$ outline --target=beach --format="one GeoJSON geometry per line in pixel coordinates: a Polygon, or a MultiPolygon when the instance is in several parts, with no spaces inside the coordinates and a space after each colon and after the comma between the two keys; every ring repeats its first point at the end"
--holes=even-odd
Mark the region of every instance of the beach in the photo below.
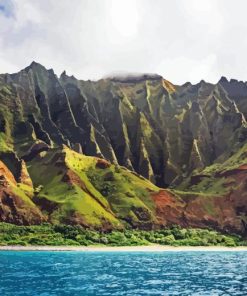
{"type": "Polygon", "coordinates": [[[0,246],[0,251],[67,251],[90,252],[147,252],[167,252],[197,251],[201,252],[210,251],[247,251],[247,247],[243,246],[235,247],[213,246],[181,246],[177,247],[173,246],[155,245],[150,245],[148,246],[0,246]]]}

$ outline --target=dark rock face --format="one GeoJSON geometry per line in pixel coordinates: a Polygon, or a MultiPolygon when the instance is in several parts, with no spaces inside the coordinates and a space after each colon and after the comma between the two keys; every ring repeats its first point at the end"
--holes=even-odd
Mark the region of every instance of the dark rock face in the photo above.
{"type": "MultiPolygon", "coordinates": [[[[192,170],[210,165],[218,159],[225,160],[237,146],[246,141],[247,91],[246,83],[233,80],[229,81],[224,77],[215,85],[202,81],[198,84],[194,85],[187,83],[181,86],[174,86],[168,81],[157,75],[151,75],[133,76],[105,79],[94,82],[78,80],[68,76],[64,72],[59,79],[52,70],[47,70],[39,64],[33,62],[30,66],[15,75],[2,75],[1,79],[10,89],[15,87],[9,98],[9,109],[16,104],[20,107],[15,108],[16,117],[12,123],[6,123],[7,119],[2,114],[1,127],[6,130],[6,125],[20,128],[21,122],[18,118],[27,123],[35,136],[36,140],[40,140],[50,146],[64,144],[79,152],[89,155],[102,157],[112,162],[125,166],[162,186],[170,185],[177,181],[183,174],[189,174],[192,170]]],[[[19,137],[27,137],[28,131],[22,128],[22,133],[19,137]]],[[[34,143],[32,139],[28,148],[34,143]]]]}
{"type": "Polygon", "coordinates": [[[74,77],[67,76],[64,71],[59,79],[52,70],[48,70],[34,61],[30,66],[15,74],[0,74],[0,220],[18,224],[30,224],[45,221],[61,221],[91,226],[90,215],[84,215],[84,208],[80,206],[83,199],[73,204],[73,212],[68,211],[71,207],[72,200],[68,200],[68,209],[61,206],[61,195],[65,200],[73,196],[79,199],[86,195],[99,217],[97,227],[116,227],[119,221],[126,221],[130,226],[146,229],[177,224],[186,227],[211,227],[228,232],[246,233],[246,191],[247,95],[247,86],[246,82],[221,78],[217,84],[211,84],[204,81],[194,85],[188,82],[180,86],[174,85],[160,76],[148,74],[106,78],[95,82],[78,80],[74,77]],[[144,191],[144,196],[153,206],[149,208],[141,202],[139,195],[137,204],[131,204],[131,199],[137,198],[135,194],[140,194],[140,186],[144,191]],[[131,192],[120,187],[119,178],[127,183],[134,176],[138,178],[131,192]],[[82,158],[87,168],[87,163],[95,163],[87,169],[96,170],[89,181],[84,173],[81,165],[82,158]],[[143,178],[145,178],[159,186],[179,189],[179,194],[171,190],[159,189],[143,178]],[[67,156],[72,153],[77,158],[83,157],[77,162],[70,158],[71,169],[68,169],[67,156]],[[124,190],[116,197],[112,195],[108,204],[109,194],[118,189],[124,190]],[[6,165],[1,174],[1,161],[6,165]],[[121,205],[128,203],[128,211],[121,212],[127,207],[121,205]],[[42,167],[43,175],[38,173],[42,167]],[[50,197],[57,198],[49,201],[50,197]],[[94,191],[98,185],[98,192],[94,191]]]}

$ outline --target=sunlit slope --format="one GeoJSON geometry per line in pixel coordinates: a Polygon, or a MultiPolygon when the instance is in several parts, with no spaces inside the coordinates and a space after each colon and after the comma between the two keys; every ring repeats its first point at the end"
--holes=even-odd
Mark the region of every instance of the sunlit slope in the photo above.
{"type": "Polygon", "coordinates": [[[208,224],[213,228],[222,228],[229,232],[234,231],[238,231],[247,234],[247,192],[246,188],[247,180],[247,146],[246,144],[225,161],[221,163],[220,162],[208,167],[201,171],[194,172],[191,177],[184,181],[175,192],[181,196],[188,204],[187,209],[188,217],[194,225],[199,225],[207,220],[208,224]]]}
{"type": "Polygon", "coordinates": [[[211,228],[226,232],[237,232],[246,235],[246,150],[247,132],[246,115],[247,84],[244,82],[222,78],[215,84],[202,81],[194,85],[188,82],[183,85],[175,85],[158,75],[132,75],[125,77],[114,77],[93,81],[82,81],[63,73],[59,78],[54,72],[34,62],[29,66],[15,74],[0,74],[0,159],[6,168],[1,172],[0,197],[2,210],[0,217],[2,221],[19,224],[38,224],[44,222],[74,224],[105,230],[112,228],[135,227],[148,229],[169,227],[175,224],[185,227],[196,227],[211,228]],[[10,173],[13,178],[9,181],[10,173]]]}
{"type": "Polygon", "coordinates": [[[17,183],[13,175],[10,171],[1,160],[0,163],[0,221],[13,223],[20,225],[39,224],[45,220],[42,214],[32,200],[33,192],[33,188],[29,184],[21,183],[17,183]]]}
{"type": "Polygon", "coordinates": [[[145,221],[152,223],[156,220],[153,211],[154,206],[150,196],[150,191],[158,191],[157,187],[143,178],[135,175],[124,168],[113,165],[102,159],[87,156],[74,152],[63,145],[63,149],[52,149],[29,163],[29,172],[36,188],[35,202],[41,207],[42,211],[47,212],[49,221],[56,223],[78,223],[87,226],[93,226],[101,228],[114,227],[123,227],[126,221],[131,224],[145,223],[145,221]]]}
{"type": "Polygon", "coordinates": [[[220,158],[224,161],[231,156],[233,146],[240,148],[247,141],[246,109],[247,89],[246,84],[240,81],[221,79],[215,84],[202,81],[194,85],[189,82],[179,86],[173,84],[159,75],[135,75],[124,77],[115,77],[103,79],[96,81],[83,81],[63,73],[59,78],[52,69],[49,70],[34,61],[30,66],[15,74],[6,74],[0,75],[0,150],[12,149],[22,158],[35,141],[42,141],[49,146],[64,144],[78,152],[82,151],[86,155],[101,157],[135,171],[161,187],[176,186],[195,169],[202,169],[213,164],[220,158]]]}

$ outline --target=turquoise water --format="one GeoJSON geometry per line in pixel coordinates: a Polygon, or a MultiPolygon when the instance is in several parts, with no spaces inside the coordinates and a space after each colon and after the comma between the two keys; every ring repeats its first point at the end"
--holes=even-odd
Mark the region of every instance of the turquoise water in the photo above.
{"type": "Polygon", "coordinates": [[[232,295],[247,295],[247,252],[178,252],[148,253],[122,252],[118,253],[96,252],[29,252],[1,251],[0,256],[0,295],[22,296],[49,295],[79,295],[83,296],[92,295],[129,295],[133,296],[152,295],[232,295]]]}

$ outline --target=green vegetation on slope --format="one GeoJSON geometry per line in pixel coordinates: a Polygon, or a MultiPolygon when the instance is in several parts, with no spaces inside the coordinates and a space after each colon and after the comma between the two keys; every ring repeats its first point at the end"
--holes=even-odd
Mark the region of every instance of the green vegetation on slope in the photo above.
{"type": "Polygon", "coordinates": [[[193,195],[194,194],[209,196],[211,195],[218,196],[226,194],[232,190],[236,190],[237,186],[239,185],[239,181],[235,181],[235,174],[227,176],[228,177],[223,176],[225,172],[237,169],[243,165],[247,165],[247,143],[235,153],[232,156],[222,163],[218,162],[214,164],[207,167],[201,171],[195,170],[192,175],[179,185],[176,191],[178,194],[183,196],[189,194],[193,195]],[[199,175],[199,179],[194,184],[193,180],[199,175]],[[229,183],[232,186],[228,186],[229,183]]]}
{"type": "Polygon", "coordinates": [[[11,187],[4,179],[5,172],[3,172],[0,199],[0,221],[20,224],[38,224],[44,221],[55,224],[78,224],[100,230],[121,229],[127,227],[149,229],[175,224],[215,228],[234,233],[246,234],[246,172],[243,165],[247,164],[246,153],[246,106],[241,84],[237,86],[227,81],[213,85],[202,81],[196,85],[188,83],[181,86],[175,86],[160,76],[146,75],[134,78],[128,77],[121,79],[103,79],[99,81],[80,81],[63,73],[60,79],[51,71],[34,62],[30,66],[18,73],[11,75],[6,74],[0,75],[0,158],[12,173],[17,184],[11,187]],[[134,171],[161,187],[174,186],[176,191],[161,190],[143,178],[122,166],[134,171]],[[25,163],[23,172],[19,167],[21,158],[25,163]],[[72,150],[97,157],[90,157],[73,152],[72,150]],[[241,172],[228,172],[241,166],[241,172]],[[30,178],[24,170],[27,165],[30,178]],[[63,143],[71,148],[62,147],[63,143]],[[97,156],[110,161],[113,165],[97,156]]]}
{"type": "Polygon", "coordinates": [[[40,188],[35,197],[37,202],[44,199],[49,201],[55,205],[55,209],[50,216],[50,220],[54,223],[61,223],[69,220],[73,215],[85,225],[93,225],[96,227],[100,227],[105,220],[118,228],[119,223],[111,212],[106,200],[95,190],[88,180],[83,170],[83,166],[86,167],[93,164],[94,158],[81,155],[79,159],[76,158],[76,152],[74,158],[66,154],[74,153],[65,147],[63,151],[55,149],[45,154],[41,159],[32,161],[29,167],[29,171],[35,186],[40,188]]]}
{"type": "Polygon", "coordinates": [[[235,169],[244,164],[247,164],[247,143],[244,145],[239,149],[238,149],[236,153],[235,153],[225,161],[222,163],[218,163],[218,162],[213,165],[206,167],[202,172],[202,174],[213,174],[219,171],[223,171],[235,169]]]}
{"type": "Polygon", "coordinates": [[[96,245],[121,246],[130,246],[156,244],[176,246],[247,246],[247,241],[242,239],[238,236],[234,235],[226,235],[218,233],[215,231],[204,229],[184,229],[177,227],[155,231],[127,230],[106,232],[98,232],[93,230],[85,229],[79,226],[61,225],[55,225],[45,224],[37,226],[20,226],[4,223],[0,223],[0,245],[52,245],[56,246],[67,245],[81,246],[96,245]]]}
{"type": "Polygon", "coordinates": [[[158,191],[159,189],[149,181],[132,173],[125,168],[113,165],[106,161],[98,158],[86,156],[75,152],[64,146],[63,149],[51,149],[29,163],[28,170],[36,188],[40,188],[36,192],[35,199],[38,203],[45,199],[55,204],[55,210],[50,214],[49,218],[52,223],[64,223],[68,221],[72,222],[74,215],[74,224],[92,225],[97,228],[106,227],[106,224],[119,228],[123,228],[123,220],[133,223],[155,222],[154,205],[150,196],[150,191],[158,191]]]}

